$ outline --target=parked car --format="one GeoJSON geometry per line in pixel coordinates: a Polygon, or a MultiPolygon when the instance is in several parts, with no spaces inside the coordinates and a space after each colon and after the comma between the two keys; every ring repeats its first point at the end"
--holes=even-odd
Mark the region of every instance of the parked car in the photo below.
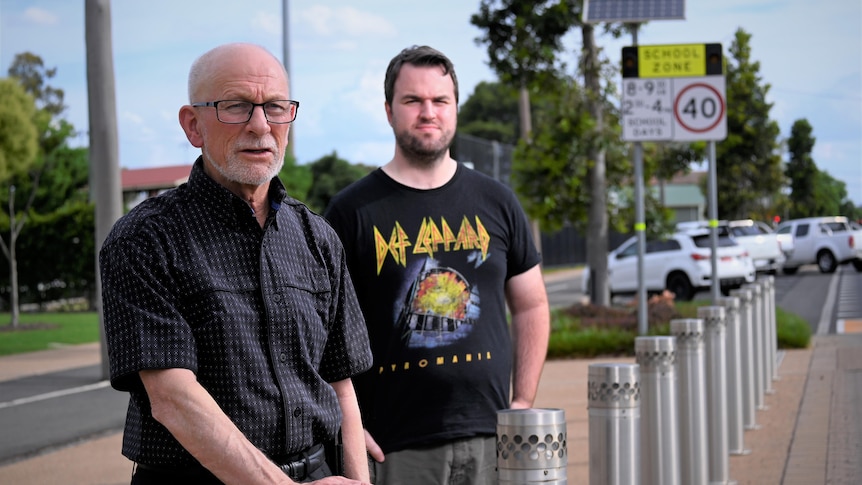
{"type": "Polygon", "coordinates": [[[831,217],[816,217],[788,220],[781,223],[776,230],[778,234],[792,236],[794,248],[792,254],[784,263],[783,272],[787,274],[795,274],[799,267],[806,264],[816,264],[821,272],[826,273],[834,272],[839,264],[852,263],[857,271],[862,272],[862,232],[855,231],[846,217],[840,216],[831,217]]]}
{"type": "MultiPolygon", "coordinates": [[[[712,284],[711,248],[709,231],[698,228],[676,232],[665,240],[647,240],[644,258],[644,282],[647,293],[659,293],[665,290],[672,291],[677,299],[685,301],[692,299],[697,292],[710,289],[712,284]]],[[[727,235],[718,237],[717,258],[717,270],[722,293],[726,295],[732,290],[755,280],[756,273],[753,262],[746,250],[727,235]]],[[[638,291],[637,258],[637,237],[632,237],[608,254],[608,282],[611,298],[617,295],[634,294],[638,291]]],[[[585,294],[590,290],[588,266],[583,277],[585,294]]]]}
{"type": "MultiPolygon", "coordinates": [[[[787,243],[788,249],[784,251],[784,246],[778,235],[765,223],[748,219],[742,220],[718,221],[718,236],[729,236],[746,249],[753,261],[757,272],[775,274],[782,268],[788,254],[792,252],[792,242],[787,243]]],[[[691,221],[677,224],[677,230],[683,230],[693,228],[699,228],[708,229],[708,221],[691,221]]]]}

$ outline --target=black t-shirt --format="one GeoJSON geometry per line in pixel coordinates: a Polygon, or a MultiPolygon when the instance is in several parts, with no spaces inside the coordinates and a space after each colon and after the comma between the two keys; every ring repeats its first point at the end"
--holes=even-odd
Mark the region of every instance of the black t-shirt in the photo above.
{"type": "Polygon", "coordinates": [[[385,452],[478,435],[493,435],[496,430],[496,412],[509,406],[512,348],[506,313],[504,287],[506,280],[535,266],[539,261],[526,217],[513,193],[499,182],[460,165],[453,178],[441,188],[423,191],[398,184],[379,169],[342,191],[332,201],[325,214],[344,243],[348,265],[369,330],[374,360],[372,369],[355,379],[364,423],[385,452]]]}

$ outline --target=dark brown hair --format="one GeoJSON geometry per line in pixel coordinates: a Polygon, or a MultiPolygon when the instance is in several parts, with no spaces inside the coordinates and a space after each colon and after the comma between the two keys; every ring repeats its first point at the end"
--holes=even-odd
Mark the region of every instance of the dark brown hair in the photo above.
{"type": "Polygon", "coordinates": [[[404,64],[408,64],[419,67],[432,66],[441,66],[445,74],[449,75],[453,79],[455,99],[457,104],[459,95],[457,78],[453,64],[449,58],[439,51],[428,46],[415,46],[404,49],[391,60],[387,69],[384,82],[385,101],[388,105],[392,104],[394,93],[394,86],[401,69],[404,64]]]}

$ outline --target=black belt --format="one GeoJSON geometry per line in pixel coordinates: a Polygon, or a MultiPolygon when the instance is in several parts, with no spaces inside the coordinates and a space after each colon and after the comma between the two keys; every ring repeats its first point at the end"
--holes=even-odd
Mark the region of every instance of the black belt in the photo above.
{"type": "Polygon", "coordinates": [[[298,455],[291,456],[291,461],[281,466],[280,467],[292,480],[304,480],[312,473],[321,467],[325,462],[325,451],[322,444],[318,444],[299,454],[299,458],[294,458],[298,455]]]}
{"type": "MultiPolygon", "coordinates": [[[[292,479],[298,481],[305,480],[312,473],[321,467],[325,462],[325,451],[322,444],[318,444],[300,453],[295,454],[288,457],[287,463],[277,466],[292,479]]],[[[155,466],[139,463],[137,463],[137,468],[143,472],[170,476],[190,478],[212,476],[210,471],[202,466],[198,465],[192,467],[177,469],[155,466]]]]}

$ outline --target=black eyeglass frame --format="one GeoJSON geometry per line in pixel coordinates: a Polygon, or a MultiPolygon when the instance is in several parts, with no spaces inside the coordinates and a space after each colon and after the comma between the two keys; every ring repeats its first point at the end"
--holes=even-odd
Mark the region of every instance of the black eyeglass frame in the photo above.
{"type": "Polygon", "coordinates": [[[255,103],[243,100],[230,99],[232,100],[222,100],[192,103],[190,106],[195,107],[211,107],[215,108],[218,121],[227,124],[241,124],[248,123],[253,115],[255,107],[260,106],[268,123],[277,124],[288,124],[293,122],[298,115],[299,101],[291,100],[273,100],[262,103],[255,103]],[[244,121],[223,121],[219,115],[218,104],[225,102],[246,103],[251,104],[251,108],[248,112],[248,118],[244,121]],[[289,121],[274,121],[270,120],[265,108],[266,105],[278,102],[286,102],[295,107],[293,114],[293,118],[289,121]]]}

